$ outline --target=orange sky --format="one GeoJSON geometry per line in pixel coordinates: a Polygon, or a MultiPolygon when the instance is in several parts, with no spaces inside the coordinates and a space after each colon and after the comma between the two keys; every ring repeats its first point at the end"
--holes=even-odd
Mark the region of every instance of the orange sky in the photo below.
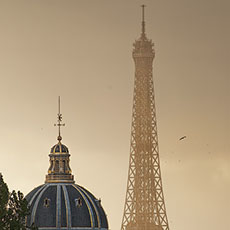
{"type": "Polygon", "coordinates": [[[44,182],[49,163],[48,155],[51,147],[56,143],[57,130],[53,125],[56,121],[58,94],[62,99],[62,107],[63,119],[67,126],[62,130],[63,141],[69,148],[71,155],[71,166],[77,183],[84,186],[101,199],[108,216],[111,230],[115,230],[120,228],[125,196],[128,166],[130,137],[132,100],[134,75],[134,64],[132,58],[132,43],[140,36],[140,4],[147,4],[146,23],[147,36],[154,41],[156,52],[154,63],[154,74],[161,166],[167,213],[171,230],[205,230],[230,229],[230,225],[228,221],[230,201],[230,141],[229,103],[230,95],[229,65],[230,55],[230,32],[229,28],[230,14],[230,2],[226,0],[163,1],[149,0],[115,0],[45,0],[0,0],[0,78],[1,132],[0,171],[11,189],[21,190],[25,194],[44,182]],[[177,140],[184,135],[188,137],[182,141],[177,140]]]}

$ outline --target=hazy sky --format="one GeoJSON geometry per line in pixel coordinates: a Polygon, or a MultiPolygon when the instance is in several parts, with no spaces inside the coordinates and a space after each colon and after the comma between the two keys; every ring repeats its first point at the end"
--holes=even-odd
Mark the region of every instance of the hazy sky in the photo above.
{"type": "Polygon", "coordinates": [[[134,64],[132,58],[132,43],[140,36],[141,4],[146,3],[146,24],[147,36],[154,41],[156,52],[154,63],[154,74],[161,166],[167,213],[171,230],[207,230],[230,229],[229,217],[230,195],[230,108],[229,104],[230,96],[230,0],[148,0],[90,0],[0,0],[0,79],[1,133],[0,170],[11,189],[21,190],[25,194],[44,182],[49,164],[48,155],[51,147],[56,143],[57,129],[52,125],[56,122],[57,106],[57,96],[61,96],[63,117],[66,127],[62,129],[63,143],[68,146],[71,154],[71,166],[77,183],[85,187],[102,200],[112,230],[120,229],[125,197],[128,168],[134,71],[134,64]],[[188,137],[182,141],[177,140],[184,135],[188,137]]]}

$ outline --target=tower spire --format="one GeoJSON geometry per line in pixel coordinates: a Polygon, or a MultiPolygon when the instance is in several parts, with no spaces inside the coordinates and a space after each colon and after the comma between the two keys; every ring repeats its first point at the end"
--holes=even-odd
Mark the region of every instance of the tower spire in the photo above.
{"type": "Polygon", "coordinates": [[[61,133],[61,126],[65,126],[65,124],[62,124],[62,115],[60,111],[60,95],[58,98],[58,109],[57,120],[57,124],[54,125],[57,126],[58,126],[58,135],[57,140],[60,142],[62,140],[61,133]]]}
{"type": "Polygon", "coordinates": [[[169,230],[163,193],[160,165],[160,161],[158,145],[157,125],[154,93],[153,74],[153,61],[155,56],[155,52],[152,41],[146,38],[145,31],[144,5],[142,5],[142,33],[140,38],[134,42],[133,56],[135,67],[135,73],[132,116],[131,140],[130,147],[130,156],[128,176],[126,197],[122,222],[121,230],[169,230]]]}
{"type": "Polygon", "coordinates": [[[142,9],[142,32],[141,36],[144,37],[145,37],[145,9],[146,5],[142,4],[144,5],[141,5],[142,9]]]}

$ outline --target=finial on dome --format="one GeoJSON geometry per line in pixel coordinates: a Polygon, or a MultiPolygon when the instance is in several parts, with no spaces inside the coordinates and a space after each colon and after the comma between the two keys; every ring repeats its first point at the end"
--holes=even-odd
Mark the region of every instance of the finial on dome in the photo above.
{"type": "Polygon", "coordinates": [[[57,126],[58,126],[58,135],[57,139],[60,143],[62,139],[61,134],[61,126],[65,126],[65,124],[62,124],[62,114],[60,112],[60,95],[58,98],[58,112],[57,116],[58,120],[57,119],[57,124],[54,125],[57,126]]]}
{"type": "Polygon", "coordinates": [[[142,9],[142,36],[145,36],[145,9],[146,5],[142,4],[144,5],[141,5],[142,9]]]}

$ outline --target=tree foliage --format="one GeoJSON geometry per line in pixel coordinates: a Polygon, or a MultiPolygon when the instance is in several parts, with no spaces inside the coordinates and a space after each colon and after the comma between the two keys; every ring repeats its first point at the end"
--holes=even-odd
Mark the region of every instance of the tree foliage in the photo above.
{"type": "Polygon", "coordinates": [[[7,219],[7,207],[9,196],[9,192],[7,184],[4,182],[2,174],[0,172],[0,229],[4,229],[6,225],[7,219]]]}
{"type": "Polygon", "coordinates": [[[27,200],[25,199],[23,194],[19,191],[17,192],[13,190],[10,194],[7,184],[4,182],[2,174],[0,172],[0,229],[3,230],[25,230],[27,229],[36,230],[37,228],[33,226],[31,227],[26,227],[26,222],[25,220],[27,215],[31,214],[30,213],[27,200]]]}

